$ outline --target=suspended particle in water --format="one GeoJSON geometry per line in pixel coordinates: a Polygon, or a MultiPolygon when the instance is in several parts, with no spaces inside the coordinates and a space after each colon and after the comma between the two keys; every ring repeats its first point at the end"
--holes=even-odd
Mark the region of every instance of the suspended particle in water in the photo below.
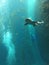
{"type": "Polygon", "coordinates": [[[23,1],[24,0],[20,0],[21,4],[23,1]]]}

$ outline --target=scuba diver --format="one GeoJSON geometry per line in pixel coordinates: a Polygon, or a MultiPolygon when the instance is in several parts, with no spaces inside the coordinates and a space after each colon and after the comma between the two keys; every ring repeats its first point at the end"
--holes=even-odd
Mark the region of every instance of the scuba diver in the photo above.
{"type": "Polygon", "coordinates": [[[31,25],[36,26],[40,24],[44,23],[44,21],[38,22],[40,21],[33,21],[32,19],[28,18],[26,18],[25,21],[26,23],[23,25],[29,25],[27,24],[31,25]]]}

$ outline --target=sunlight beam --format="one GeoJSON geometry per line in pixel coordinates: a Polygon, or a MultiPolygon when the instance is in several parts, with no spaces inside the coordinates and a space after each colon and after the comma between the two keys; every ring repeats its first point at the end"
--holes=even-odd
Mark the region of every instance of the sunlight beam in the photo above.
{"type": "Polygon", "coordinates": [[[1,0],[0,3],[0,7],[2,7],[6,6],[7,2],[7,0],[1,0]]]}
{"type": "Polygon", "coordinates": [[[34,13],[33,13],[35,8],[36,2],[36,0],[30,0],[32,1],[28,0],[28,15],[31,19],[33,15],[34,17],[34,13]]]}

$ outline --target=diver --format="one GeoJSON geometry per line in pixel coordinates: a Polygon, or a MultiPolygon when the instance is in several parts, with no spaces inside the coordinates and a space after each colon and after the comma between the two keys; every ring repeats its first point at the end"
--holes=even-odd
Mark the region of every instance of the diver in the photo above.
{"type": "Polygon", "coordinates": [[[43,24],[44,22],[45,21],[38,22],[40,21],[33,21],[32,19],[28,18],[25,19],[25,24],[23,25],[29,25],[27,24],[31,25],[36,26],[40,24],[43,24]]]}

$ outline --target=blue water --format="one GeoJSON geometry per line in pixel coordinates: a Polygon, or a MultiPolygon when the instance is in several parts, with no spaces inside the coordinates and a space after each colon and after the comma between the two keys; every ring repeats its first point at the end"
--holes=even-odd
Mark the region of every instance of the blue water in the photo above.
{"type": "Polygon", "coordinates": [[[26,17],[27,18],[31,18],[33,20],[37,20],[41,21],[42,20],[41,13],[42,13],[40,7],[42,4],[41,4],[44,0],[43,1],[35,0],[0,0],[0,65],[44,65],[49,64],[49,47],[48,47],[49,45],[47,45],[49,42],[49,36],[47,40],[46,37],[47,39],[46,34],[46,33],[49,34],[47,33],[48,31],[49,30],[45,31],[44,25],[38,26],[36,27],[29,25],[26,26],[24,25],[26,17]]]}

